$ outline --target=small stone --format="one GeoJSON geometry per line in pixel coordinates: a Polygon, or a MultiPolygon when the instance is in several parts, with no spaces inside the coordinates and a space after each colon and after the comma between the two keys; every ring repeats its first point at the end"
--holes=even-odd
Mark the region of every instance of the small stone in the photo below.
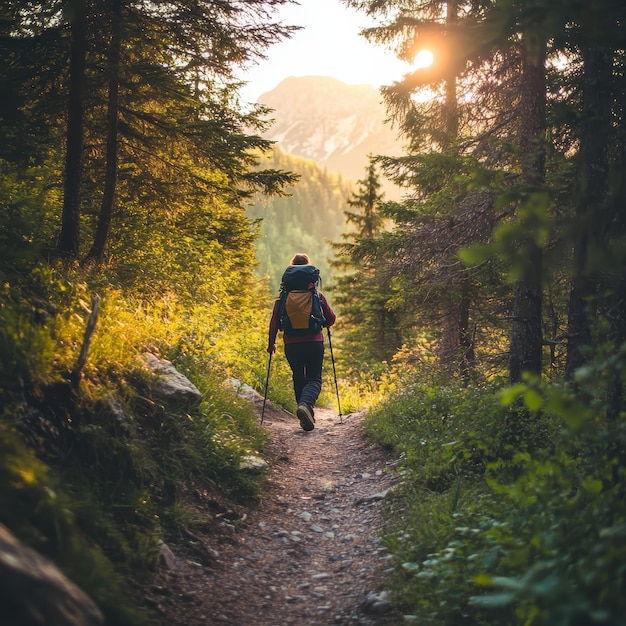
{"type": "Polygon", "coordinates": [[[377,594],[373,592],[369,593],[361,605],[363,612],[370,614],[382,615],[391,611],[391,604],[390,600],[391,596],[390,592],[385,590],[377,594]]]}
{"type": "Polygon", "coordinates": [[[247,455],[242,457],[239,463],[239,470],[251,474],[261,474],[269,469],[268,463],[262,458],[256,455],[247,455]]]}
{"type": "Polygon", "coordinates": [[[172,570],[176,569],[176,559],[173,553],[167,544],[166,544],[160,539],[158,543],[159,547],[159,557],[161,562],[167,569],[172,570]]]}

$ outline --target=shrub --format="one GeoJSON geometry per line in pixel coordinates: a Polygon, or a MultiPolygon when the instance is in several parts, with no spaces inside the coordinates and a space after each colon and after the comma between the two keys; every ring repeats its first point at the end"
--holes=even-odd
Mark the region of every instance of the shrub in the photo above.
{"type": "Polygon", "coordinates": [[[618,354],[578,372],[576,391],[556,382],[545,386],[533,378],[502,393],[488,390],[432,388],[418,384],[378,406],[368,418],[368,430],[380,440],[403,452],[405,477],[402,505],[390,515],[384,540],[396,558],[395,597],[408,622],[440,624],[519,624],[577,626],[583,624],[623,624],[625,611],[626,506],[624,453],[626,432],[623,420],[616,420],[605,402],[609,382],[624,375],[624,358],[618,354]]]}

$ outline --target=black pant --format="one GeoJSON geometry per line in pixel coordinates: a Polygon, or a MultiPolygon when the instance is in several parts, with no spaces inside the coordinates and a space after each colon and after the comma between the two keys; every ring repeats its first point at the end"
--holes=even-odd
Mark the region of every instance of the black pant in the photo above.
{"type": "Polygon", "coordinates": [[[302,342],[285,344],[285,354],[292,371],[295,397],[298,404],[305,403],[313,407],[321,391],[323,358],[324,358],[324,342],[316,341],[314,342],[302,342]]]}

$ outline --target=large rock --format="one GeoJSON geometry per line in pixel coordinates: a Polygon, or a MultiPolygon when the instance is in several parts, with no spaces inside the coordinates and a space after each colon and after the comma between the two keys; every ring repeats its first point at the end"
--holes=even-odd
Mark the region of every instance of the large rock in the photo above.
{"type": "Polygon", "coordinates": [[[179,404],[186,404],[190,406],[198,406],[202,400],[202,395],[192,382],[179,372],[175,368],[172,363],[164,359],[160,359],[151,353],[144,353],[143,358],[146,365],[157,377],[154,392],[159,397],[168,403],[179,404]]]}
{"type": "Polygon", "coordinates": [[[263,402],[264,397],[251,387],[245,383],[243,383],[237,379],[233,378],[228,378],[227,383],[236,390],[237,394],[241,397],[255,404],[258,404],[263,402]]]}
{"type": "Polygon", "coordinates": [[[62,574],[56,566],[33,550],[17,540],[6,527],[0,525],[0,623],[4,626],[98,626],[104,623],[103,615],[91,599],[80,589],[62,574]]]}

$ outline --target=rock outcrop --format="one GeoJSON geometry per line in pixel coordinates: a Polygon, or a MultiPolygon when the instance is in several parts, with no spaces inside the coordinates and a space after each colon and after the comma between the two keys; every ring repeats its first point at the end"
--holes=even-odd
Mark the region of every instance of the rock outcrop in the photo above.
{"type": "Polygon", "coordinates": [[[151,353],[144,353],[143,358],[147,368],[156,375],[156,382],[153,390],[155,395],[170,404],[186,404],[193,407],[198,406],[202,400],[202,394],[192,382],[177,370],[171,362],[157,357],[151,353]]]}
{"type": "Polygon", "coordinates": [[[13,536],[6,527],[0,525],[0,623],[4,626],[99,626],[104,623],[103,615],[93,601],[79,588],[66,577],[62,573],[55,565],[32,549],[24,545],[13,536]]]}
{"type": "Polygon", "coordinates": [[[258,102],[273,109],[271,117],[276,121],[264,134],[267,138],[277,142],[281,149],[291,154],[311,160],[330,171],[339,173],[352,182],[365,178],[369,154],[380,154],[394,156],[402,155],[402,144],[397,131],[386,121],[387,115],[381,94],[372,85],[348,85],[334,78],[320,76],[288,77],[272,90],[261,95],[258,102]]]}

